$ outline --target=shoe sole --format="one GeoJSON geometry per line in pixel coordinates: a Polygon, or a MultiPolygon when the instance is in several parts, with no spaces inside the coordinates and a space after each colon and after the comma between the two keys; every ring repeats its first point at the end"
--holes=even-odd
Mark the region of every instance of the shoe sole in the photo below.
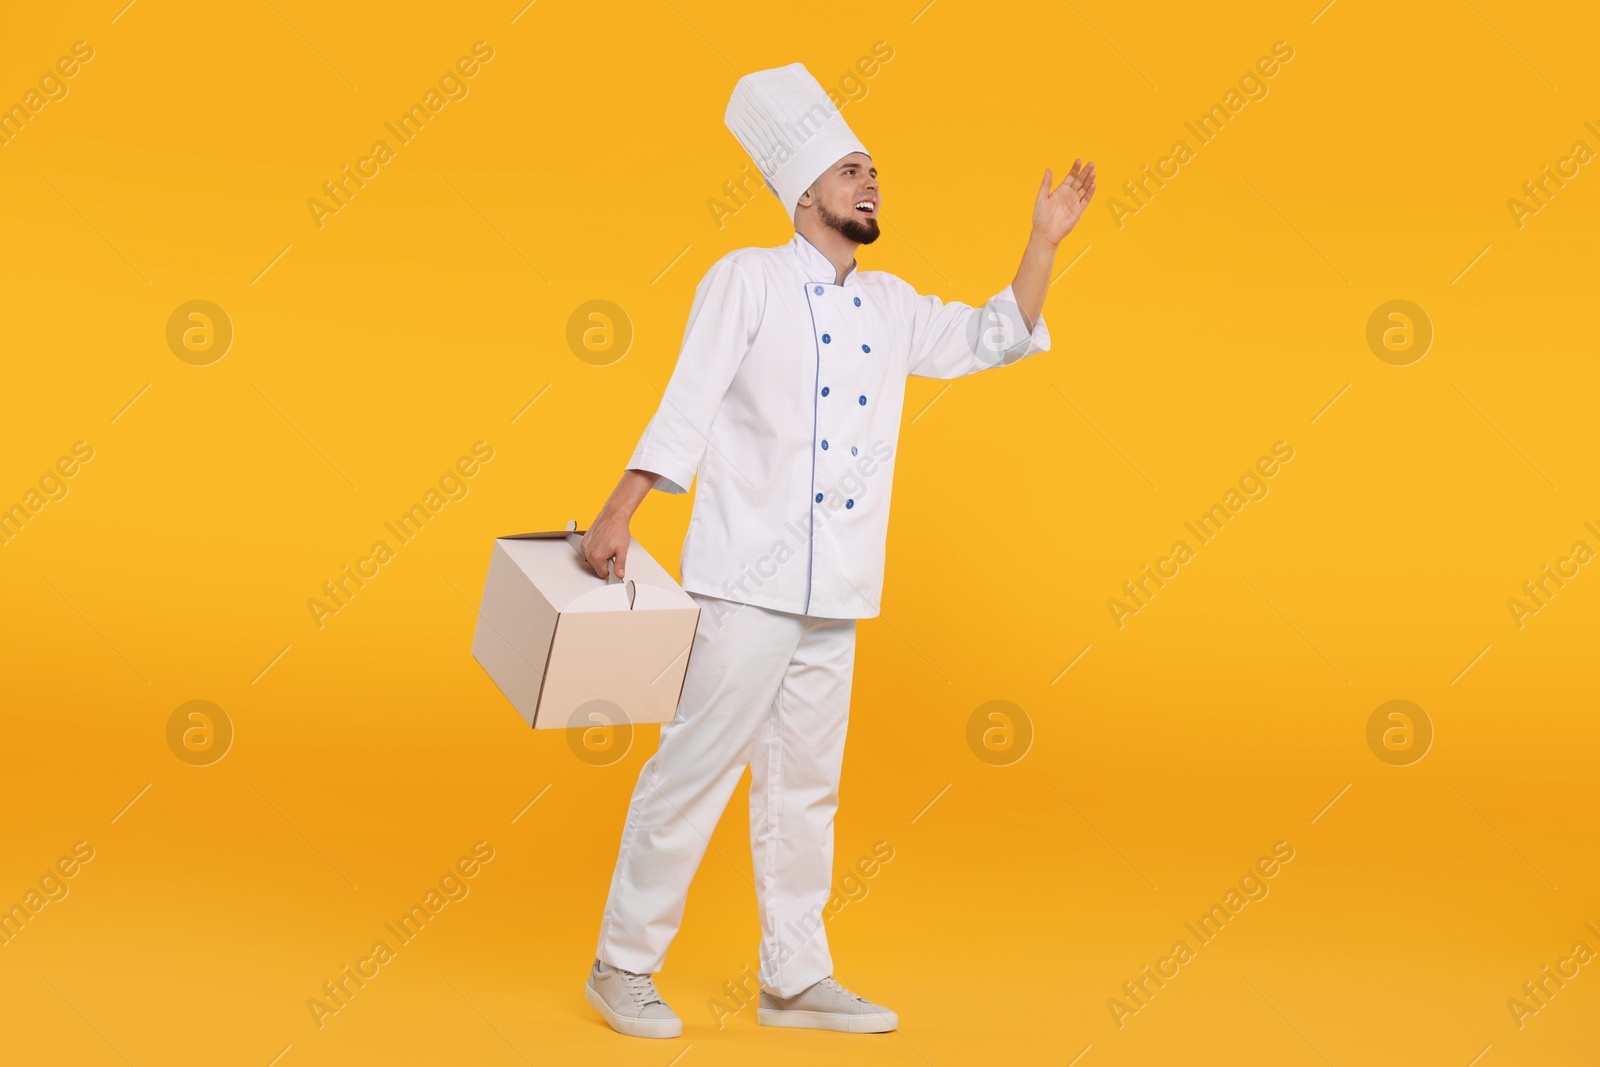
{"type": "Polygon", "coordinates": [[[766,1026],[813,1029],[849,1033],[882,1033],[896,1030],[898,1022],[895,1013],[886,1013],[862,1015],[848,1015],[819,1012],[758,1008],[758,1024],[766,1026]]]}
{"type": "Polygon", "coordinates": [[[592,986],[586,983],[584,991],[586,1001],[596,1009],[614,1030],[627,1036],[654,1039],[667,1039],[681,1036],[682,1024],[680,1019],[662,1020],[645,1020],[631,1019],[617,1014],[605,1001],[592,986]]]}

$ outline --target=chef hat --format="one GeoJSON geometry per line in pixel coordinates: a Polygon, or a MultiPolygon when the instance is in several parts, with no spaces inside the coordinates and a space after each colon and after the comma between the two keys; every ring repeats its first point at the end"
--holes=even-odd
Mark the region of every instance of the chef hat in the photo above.
{"type": "Polygon", "coordinates": [[[725,113],[725,124],[751,156],[770,189],[775,193],[792,221],[799,198],[826,169],[853,151],[870,154],[854,135],[823,88],[801,63],[796,63],[743,76],[736,84],[725,113]]]}

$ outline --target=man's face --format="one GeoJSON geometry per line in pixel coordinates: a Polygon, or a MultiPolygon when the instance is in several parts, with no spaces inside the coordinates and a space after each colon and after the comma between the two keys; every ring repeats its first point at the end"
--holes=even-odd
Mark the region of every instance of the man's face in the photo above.
{"type": "Polygon", "coordinates": [[[876,170],[867,154],[858,152],[846,156],[822,174],[808,192],[820,220],[850,240],[863,245],[870,244],[878,238],[880,231],[877,217],[881,206],[881,195],[876,170]]]}

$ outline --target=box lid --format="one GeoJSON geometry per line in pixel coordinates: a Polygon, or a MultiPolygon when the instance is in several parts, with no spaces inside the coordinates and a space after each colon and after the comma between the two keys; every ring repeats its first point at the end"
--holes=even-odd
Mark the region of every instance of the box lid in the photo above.
{"type": "Polygon", "coordinates": [[[496,538],[511,559],[558,612],[643,611],[697,609],[697,605],[635,539],[631,540],[627,558],[627,581],[612,576],[609,580],[598,577],[580,553],[581,534],[574,521],[566,530],[529,532],[496,538]]]}

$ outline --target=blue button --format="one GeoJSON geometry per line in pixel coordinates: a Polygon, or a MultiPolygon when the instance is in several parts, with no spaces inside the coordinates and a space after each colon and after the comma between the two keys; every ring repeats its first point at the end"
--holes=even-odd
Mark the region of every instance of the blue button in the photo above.
{"type": "Polygon", "coordinates": [[[824,397],[828,396],[830,391],[828,387],[824,386],[821,390],[821,395],[824,397]]]}
{"type": "Polygon", "coordinates": [[[853,508],[853,499],[847,499],[846,504],[847,509],[853,508]]]}
{"type": "Polygon", "coordinates": [[[831,336],[825,332],[822,336],[822,340],[824,344],[831,343],[831,336]]]}
{"type": "Polygon", "coordinates": [[[816,494],[815,499],[816,502],[822,502],[823,498],[823,494],[819,492],[816,494]]]}
{"type": "Polygon", "coordinates": [[[865,344],[861,345],[863,353],[870,353],[871,350],[869,346],[865,344]]]}
{"type": "Polygon", "coordinates": [[[861,301],[859,297],[855,297],[853,301],[855,306],[861,306],[861,301]]]}
{"type": "Polygon", "coordinates": [[[853,456],[858,454],[858,450],[857,446],[851,446],[851,453],[853,456]]]}
{"type": "Polygon", "coordinates": [[[819,285],[814,288],[814,294],[821,295],[824,289],[819,285]]]}
{"type": "Polygon", "coordinates": [[[821,448],[826,451],[829,447],[828,441],[824,438],[821,442],[821,448]]]}
{"type": "Polygon", "coordinates": [[[858,403],[863,406],[867,404],[867,399],[865,395],[861,395],[858,399],[858,403]]]}

